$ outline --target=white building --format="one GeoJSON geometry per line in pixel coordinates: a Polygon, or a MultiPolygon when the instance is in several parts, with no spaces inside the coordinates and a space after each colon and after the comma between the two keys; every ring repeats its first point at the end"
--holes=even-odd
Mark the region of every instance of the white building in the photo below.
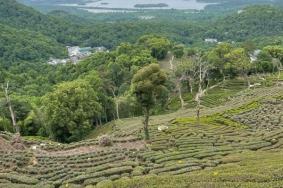
{"type": "Polygon", "coordinates": [[[95,52],[104,52],[108,50],[104,47],[102,46],[100,47],[95,47],[91,49],[95,52]]]}
{"type": "Polygon", "coordinates": [[[49,59],[48,64],[53,65],[62,64],[66,64],[67,63],[69,59],[60,59],[50,58],[50,61],[49,59]]]}
{"type": "Polygon", "coordinates": [[[69,57],[73,56],[77,56],[79,53],[80,46],[79,48],[79,46],[75,46],[71,47],[67,46],[68,54],[69,57]]]}
{"type": "Polygon", "coordinates": [[[155,18],[155,16],[139,16],[138,18],[142,20],[150,20],[155,18]]]}
{"type": "Polygon", "coordinates": [[[217,39],[213,38],[209,38],[205,39],[205,42],[208,43],[217,43],[219,41],[217,39]]]}
{"type": "Polygon", "coordinates": [[[80,60],[86,57],[87,57],[92,54],[92,49],[91,47],[87,47],[81,48],[78,46],[73,46],[71,47],[67,46],[68,53],[69,59],[70,57],[71,62],[76,63],[80,60]]]}

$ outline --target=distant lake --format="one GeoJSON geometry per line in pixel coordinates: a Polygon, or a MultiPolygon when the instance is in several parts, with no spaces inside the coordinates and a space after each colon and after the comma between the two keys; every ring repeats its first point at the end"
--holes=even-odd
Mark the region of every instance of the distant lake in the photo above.
{"type": "MultiPolygon", "coordinates": [[[[83,5],[76,5],[82,7],[102,8],[111,9],[111,8],[116,9],[134,9],[137,4],[165,4],[169,6],[163,7],[146,7],[141,9],[191,9],[200,10],[205,8],[208,4],[208,3],[197,2],[197,0],[99,0],[95,0],[92,2],[90,2],[83,5]]],[[[73,4],[72,6],[77,6],[73,4]]]]}

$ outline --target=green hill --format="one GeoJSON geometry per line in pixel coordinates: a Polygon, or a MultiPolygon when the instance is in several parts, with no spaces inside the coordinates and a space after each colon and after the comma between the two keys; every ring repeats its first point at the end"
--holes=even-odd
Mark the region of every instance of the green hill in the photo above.
{"type": "MultiPolygon", "coordinates": [[[[55,39],[59,42],[67,45],[71,45],[79,42],[75,37],[78,33],[83,31],[79,30],[80,26],[69,21],[52,16],[43,14],[31,8],[21,4],[14,0],[7,1],[1,0],[0,3],[0,23],[1,23],[20,29],[25,29],[38,32],[55,39]]],[[[81,32],[79,36],[83,35],[81,32]]]]}
{"type": "Polygon", "coordinates": [[[48,17],[30,8],[20,4],[15,1],[11,0],[12,1],[0,1],[0,22],[1,26],[0,33],[1,38],[0,49],[0,58],[5,67],[9,67],[13,63],[24,61],[30,61],[34,62],[37,61],[46,60],[52,57],[62,57],[66,56],[66,52],[65,45],[55,38],[50,30],[56,31],[56,26],[58,29],[58,24],[48,17]]]}
{"type": "Polygon", "coordinates": [[[0,32],[0,61],[2,61],[1,65],[8,67],[12,64],[21,61],[39,61],[48,59],[51,57],[65,57],[66,51],[64,45],[60,44],[55,40],[40,33],[26,30],[22,30],[10,27],[6,25],[0,24],[1,29],[0,32]]]}
{"type": "Polygon", "coordinates": [[[283,35],[283,22],[282,24],[283,16],[283,11],[281,8],[277,8],[272,6],[252,6],[244,9],[240,10],[236,13],[230,15],[216,21],[215,23],[208,33],[211,37],[215,37],[221,40],[227,40],[242,41],[253,38],[258,37],[278,35],[283,35]]]}

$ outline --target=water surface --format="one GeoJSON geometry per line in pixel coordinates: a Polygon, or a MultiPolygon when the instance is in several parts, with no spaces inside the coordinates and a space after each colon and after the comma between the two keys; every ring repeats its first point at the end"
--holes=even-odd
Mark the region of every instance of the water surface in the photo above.
{"type": "MultiPolygon", "coordinates": [[[[153,9],[191,9],[200,10],[205,8],[208,4],[209,3],[205,3],[197,2],[197,0],[102,0],[100,1],[96,1],[85,4],[84,6],[96,8],[110,8],[129,9],[133,9],[136,4],[157,4],[164,3],[168,5],[168,7],[164,7],[156,8],[156,7],[153,9]]],[[[144,9],[152,9],[150,8],[141,8],[144,9]]]]}

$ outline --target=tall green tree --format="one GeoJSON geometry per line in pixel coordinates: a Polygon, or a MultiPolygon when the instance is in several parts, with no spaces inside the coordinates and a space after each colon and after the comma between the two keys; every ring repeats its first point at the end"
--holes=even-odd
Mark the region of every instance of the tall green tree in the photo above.
{"type": "Polygon", "coordinates": [[[230,65],[233,69],[237,70],[237,71],[246,81],[249,89],[250,87],[250,81],[248,75],[249,72],[252,66],[251,61],[249,55],[245,49],[243,48],[235,48],[229,53],[225,56],[228,60],[230,64],[230,65]]]}
{"type": "Polygon", "coordinates": [[[43,105],[45,108],[45,113],[47,125],[46,124],[47,131],[51,138],[63,142],[69,142],[78,140],[88,133],[88,132],[92,127],[92,123],[96,116],[99,116],[101,110],[101,106],[98,102],[97,92],[92,88],[90,83],[84,80],[77,80],[70,82],[65,82],[58,85],[54,91],[44,96],[43,101],[43,105]]]}
{"type": "Polygon", "coordinates": [[[283,47],[281,46],[267,46],[264,48],[264,52],[265,51],[270,55],[272,59],[272,63],[275,68],[276,68],[278,72],[277,81],[277,85],[279,85],[279,81],[281,76],[281,72],[283,69],[283,47]]]}
{"type": "Polygon", "coordinates": [[[140,104],[142,106],[145,118],[144,121],[144,128],[145,140],[149,140],[149,135],[148,126],[151,107],[152,109],[156,103],[156,100],[161,97],[162,91],[166,91],[165,83],[167,79],[165,72],[161,70],[159,65],[157,64],[150,64],[139,70],[134,76],[132,80],[132,88],[137,100],[140,104]]]}
{"type": "Polygon", "coordinates": [[[216,46],[218,47],[216,47],[209,52],[207,56],[208,61],[213,64],[216,69],[219,70],[219,71],[222,76],[223,80],[225,80],[225,70],[227,67],[228,60],[226,57],[227,54],[231,52],[232,48],[232,46],[228,43],[221,43],[216,46]]]}
{"type": "Polygon", "coordinates": [[[184,50],[184,45],[180,44],[176,45],[172,48],[172,51],[174,55],[176,58],[180,58],[183,57],[184,53],[185,53],[184,50]]]}
{"type": "Polygon", "coordinates": [[[165,58],[167,54],[169,49],[170,49],[171,45],[170,41],[166,38],[154,35],[144,35],[146,36],[142,36],[138,41],[138,44],[141,45],[142,45],[146,48],[150,49],[151,51],[151,55],[156,58],[160,60],[165,58]]]}

